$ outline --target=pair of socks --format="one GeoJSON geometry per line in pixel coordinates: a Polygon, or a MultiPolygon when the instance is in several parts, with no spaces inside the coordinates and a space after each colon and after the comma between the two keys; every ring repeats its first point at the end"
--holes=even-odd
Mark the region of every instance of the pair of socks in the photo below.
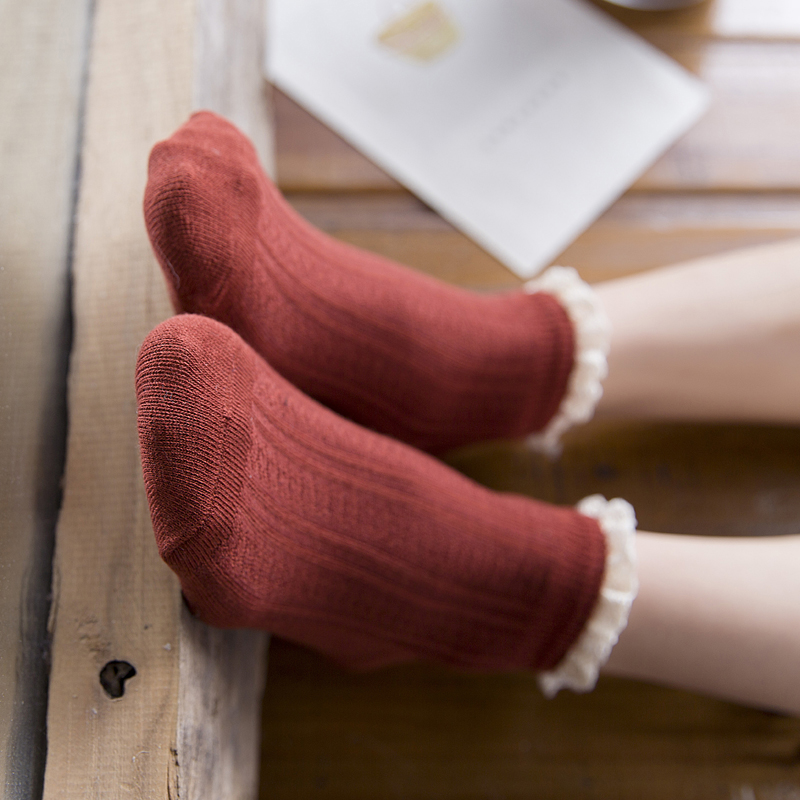
{"type": "Polygon", "coordinates": [[[420,658],[472,669],[554,669],[575,643],[598,604],[606,569],[607,541],[596,518],[481,487],[428,455],[480,439],[521,436],[544,429],[556,416],[575,366],[575,334],[559,300],[543,292],[481,296],[448,286],[326,237],[295,215],[263,173],[249,141],[225,120],[203,111],[153,150],[144,207],[148,231],[179,315],[155,328],[140,349],[136,378],[142,462],[155,533],[161,555],[179,577],[188,604],[201,619],[221,627],[259,627],[318,649],[350,667],[363,669],[420,658]]]}
{"type": "Polygon", "coordinates": [[[231,327],[279,372],[303,392],[351,420],[433,454],[474,441],[523,436],[542,429],[553,418],[564,395],[574,359],[575,339],[570,319],[561,304],[550,293],[521,291],[484,295],[456,288],[327,237],[296,214],[262,171],[252,144],[233,126],[214,114],[202,111],[152,152],[144,206],[147,228],[177,311],[207,315],[231,327]]]}

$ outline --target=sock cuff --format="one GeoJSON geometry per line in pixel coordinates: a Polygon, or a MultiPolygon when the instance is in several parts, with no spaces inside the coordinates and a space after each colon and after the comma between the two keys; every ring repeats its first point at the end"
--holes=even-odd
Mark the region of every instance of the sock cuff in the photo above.
{"type": "Polygon", "coordinates": [[[606,539],[606,555],[605,572],[596,605],[582,632],[553,671],[541,672],[538,677],[539,686],[545,696],[552,699],[563,687],[579,692],[587,692],[594,688],[601,668],[607,661],[614,646],[627,624],[631,606],[638,592],[635,544],[636,522],[634,508],[621,498],[609,500],[598,494],[584,498],[577,506],[577,510],[586,516],[597,519],[606,539]]]}
{"type": "Polygon", "coordinates": [[[553,266],[538,277],[525,284],[524,291],[531,294],[542,292],[554,296],[565,310],[573,326],[575,338],[575,350],[573,366],[568,379],[567,388],[556,413],[543,430],[527,437],[528,446],[553,457],[561,453],[560,437],[573,425],[586,422],[591,418],[603,392],[602,383],[608,373],[607,358],[610,346],[610,323],[595,291],[582,279],[573,267],[553,266]]]}

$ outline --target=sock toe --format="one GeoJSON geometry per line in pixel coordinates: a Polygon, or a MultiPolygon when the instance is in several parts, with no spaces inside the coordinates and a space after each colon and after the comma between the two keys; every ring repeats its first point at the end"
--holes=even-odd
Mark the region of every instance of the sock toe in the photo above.
{"type": "MultiPolygon", "coordinates": [[[[221,296],[225,292],[232,269],[243,266],[249,269],[254,262],[261,195],[258,157],[249,141],[231,124],[210,112],[199,112],[170,139],[155,145],[150,157],[144,207],[146,226],[155,252],[167,277],[168,287],[176,310],[213,315],[221,296]]],[[[236,291],[244,289],[237,280],[236,291]]]]}
{"type": "Polygon", "coordinates": [[[201,317],[182,315],[163,323],[148,336],[140,349],[136,373],[139,436],[144,477],[157,543],[162,557],[171,565],[175,551],[199,548],[198,558],[207,556],[230,529],[235,515],[251,441],[250,410],[242,399],[249,397],[254,376],[248,364],[238,355],[237,336],[223,325],[201,317]]]}

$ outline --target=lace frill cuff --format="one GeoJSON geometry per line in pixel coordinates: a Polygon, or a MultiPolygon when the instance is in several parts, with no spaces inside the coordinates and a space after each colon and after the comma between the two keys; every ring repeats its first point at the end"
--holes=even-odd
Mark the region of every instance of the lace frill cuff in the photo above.
{"type": "Polygon", "coordinates": [[[572,323],[575,334],[575,354],[574,365],[568,380],[567,390],[556,413],[544,429],[528,437],[530,447],[556,457],[561,451],[560,438],[566,430],[576,424],[589,421],[602,394],[602,380],[607,376],[607,358],[610,340],[610,323],[593,289],[580,278],[576,270],[570,267],[553,266],[538,277],[526,283],[523,289],[529,293],[545,292],[556,297],[564,308],[572,323]]]}
{"type": "Polygon", "coordinates": [[[538,679],[541,690],[549,699],[564,687],[580,692],[590,691],[595,686],[600,669],[606,662],[622,631],[626,627],[631,606],[638,589],[635,548],[636,519],[632,505],[619,498],[607,500],[601,495],[593,495],[581,500],[576,509],[584,515],[597,519],[606,537],[606,563],[603,581],[596,605],[585,627],[559,664],[552,671],[540,673],[538,679]]]}

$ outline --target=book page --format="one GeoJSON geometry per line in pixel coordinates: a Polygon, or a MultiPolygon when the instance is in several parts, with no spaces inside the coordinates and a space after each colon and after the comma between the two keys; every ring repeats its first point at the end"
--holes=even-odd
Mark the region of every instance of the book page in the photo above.
{"type": "Polygon", "coordinates": [[[698,118],[708,102],[705,88],[678,65],[594,7],[577,0],[471,0],[401,3],[360,0],[270,0],[270,41],[267,72],[270,79],[524,279],[543,268],[639,176],[660,153],[698,118]]]}

